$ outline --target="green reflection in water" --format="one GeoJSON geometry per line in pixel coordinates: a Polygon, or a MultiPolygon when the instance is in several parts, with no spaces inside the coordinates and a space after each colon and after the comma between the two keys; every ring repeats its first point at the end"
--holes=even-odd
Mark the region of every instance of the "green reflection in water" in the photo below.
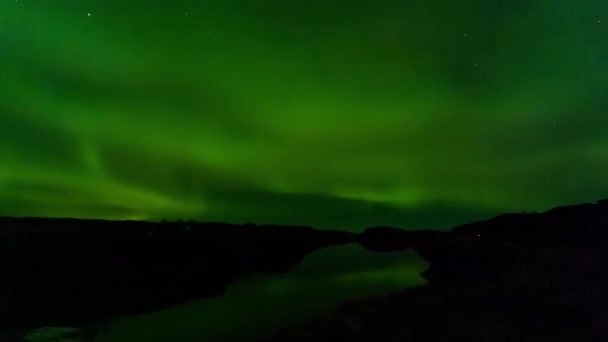
{"type": "Polygon", "coordinates": [[[397,291],[407,287],[419,286],[425,283],[419,275],[428,265],[412,251],[388,253],[371,253],[357,245],[348,245],[319,251],[305,258],[293,271],[286,274],[255,276],[231,285],[224,296],[215,298],[195,301],[153,313],[119,319],[111,322],[108,328],[96,338],[94,342],[171,341],[242,341],[271,334],[281,328],[312,318],[317,315],[329,312],[341,303],[354,299],[397,291]]]}

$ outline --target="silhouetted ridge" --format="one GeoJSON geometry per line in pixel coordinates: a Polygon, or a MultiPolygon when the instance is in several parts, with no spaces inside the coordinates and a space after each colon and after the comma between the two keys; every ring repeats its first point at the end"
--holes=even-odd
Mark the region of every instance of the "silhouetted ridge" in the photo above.
{"type": "Polygon", "coordinates": [[[437,341],[608,341],[608,239],[608,199],[596,203],[557,207],[543,213],[503,214],[492,219],[458,226],[449,232],[407,232],[385,227],[371,228],[359,237],[362,244],[373,250],[379,251],[413,247],[431,266],[422,274],[430,283],[425,287],[405,290],[400,293],[373,298],[344,305],[332,315],[283,332],[268,341],[437,341]]]}
{"type": "Polygon", "coordinates": [[[504,214],[490,220],[463,225],[453,228],[452,234],[472,237],[480,235],[489,238],[496,238],[527,243],[534,243],[545,242],[570,244],[574,243],[587,244],[598,244],[608,241],[608,200],[602,200],[594,204],[584,204],[558,207],[543,213],[521,214],[504,214]]]}

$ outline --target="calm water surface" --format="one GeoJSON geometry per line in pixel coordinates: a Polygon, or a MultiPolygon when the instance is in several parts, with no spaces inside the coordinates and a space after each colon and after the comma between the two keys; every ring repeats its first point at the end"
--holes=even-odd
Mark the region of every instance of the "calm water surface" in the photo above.
{"type": "Polygon", "coordinates": [[[271,335],[280,329],[302,322],[333,310],[340,304],[350,300],[397,291],[407,287],[422,286],[425,282],[419,275],[428,265],[412,251],[405,251],[389,253],[372,253],[355,244],[324,249],[307,256],[292,272],[276,275],[258,275],[232,284],[223,296],[214,298],[197,300],[156,312],[123,318],[110,321],[107,327],[95,337],[94,342],[166,342],[170,341],[183,342],[245,341],[271,335]]]}

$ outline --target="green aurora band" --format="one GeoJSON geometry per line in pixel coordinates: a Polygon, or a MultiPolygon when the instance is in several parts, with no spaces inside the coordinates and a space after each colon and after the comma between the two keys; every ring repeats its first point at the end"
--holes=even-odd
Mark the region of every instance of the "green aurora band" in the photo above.
{"type": "Polygon", "coordinates": [[[7,0],[0,3],[0,216],[60,216],[119,219],[193,219],[214,221],[301,224],[356,230],[372,225],[442,228],[505,211],[541,210],[560,204],[598,200],[608,194],[608,2],[604,0],[450,0],[376,1],[183,0],[167,1],[119,0],[7,0]]]}

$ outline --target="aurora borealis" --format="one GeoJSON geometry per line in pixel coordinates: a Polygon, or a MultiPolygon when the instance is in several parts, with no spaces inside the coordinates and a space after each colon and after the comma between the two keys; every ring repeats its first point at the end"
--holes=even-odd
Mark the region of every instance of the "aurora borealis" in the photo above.
{"type": "Polygon", "coordinates": [[[504,211],[543,210],[560,204],[595,201],[608,195],[608,3],[604,0],[521,0],[307,1],[177,0],[173,1],[63,0],[5,0],[0,3],[0,216],[60,216],[121,219],[191,219],[217,221],[298,224],[358,230],[371,225],[442,228],[504,211]]]}

